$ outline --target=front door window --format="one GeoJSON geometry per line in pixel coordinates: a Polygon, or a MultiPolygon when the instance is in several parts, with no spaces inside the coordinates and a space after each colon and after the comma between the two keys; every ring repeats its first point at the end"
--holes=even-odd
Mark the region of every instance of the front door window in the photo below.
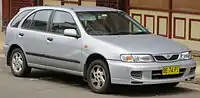
{"type": "Polygon", "coordinates": [[[54,16],[53,19],[51,28],[51,32],[55,33],[56,34],[62,34],[63,35],[64,34],[64,30],[67,29],[77,29],[77,26],[71,14],[70,14],[66,12],[60,11],[56,11],[54,16]]]}

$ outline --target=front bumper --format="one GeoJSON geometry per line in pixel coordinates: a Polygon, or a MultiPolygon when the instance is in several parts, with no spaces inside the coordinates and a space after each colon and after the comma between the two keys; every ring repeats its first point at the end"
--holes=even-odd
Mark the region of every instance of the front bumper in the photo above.
{"type": "Polygon", "coordinates": [[[9,49],[9,45],[5,45],[5,43],[3,47],[3,51],[5,55],[6,57],[9,49]]]}
{"type": "Polygon", "coordinates": [[[171,83],[184,81],[193,79],[195,77],[195,73],[196,63],[194,60],[189,60],[173,62],[165,63],[156,63],[158,62],[152,63],[127,63],[119,61],[107,60],[109,67],[111,79],[111,83],[113,84],[117,84],[134,85],[143,85],[154,84],[171,83]],[[162,73],[160,76],[158,74],[158,77],[154,76],[154,72],[156,71],[157,72],[161,71],[162,72],[162,68],[168,66],[177,66],[175,65],[179,65],[181,70],[182,68],[183,70],[182,74],[175,77],[174,76],[162,77],[162,73]],[[131,75],[131,72],[136,72],[140,71],[142,73],[141,78],[136,78],[131,75]],[[192,70],[193,68],[193,72],[191,72],[192,70]]]}

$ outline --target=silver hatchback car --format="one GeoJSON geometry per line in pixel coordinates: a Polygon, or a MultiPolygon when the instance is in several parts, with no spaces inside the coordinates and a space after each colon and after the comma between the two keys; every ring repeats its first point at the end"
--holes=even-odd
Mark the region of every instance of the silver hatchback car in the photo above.
{"type": "Polygon", "coordinates": [[[12,72],[15,76],[20,77],[26,76],[31,72],[31,68],[45,69],[55,71],[64,72],[75,75],[82,76],[88,83],[93,92],[100,93],[106,93],[111,88],[111,84],[138,85],[151,85],[153,84],[162,85],[162,87],[175,87],[179,82],[194,79],[195,75],[196,64],[191,55],[191,51],[185,46],[172,40],[150,33],[150,32],[124,12],[116,9],[101,7],[62,6],[42,6],[40,7],[30,7],[22,8],[14,18],[9,23],[6,30],[6,37],[4,47],[4,51],[7,57],[7,65],[11,67],[12,72]]]}

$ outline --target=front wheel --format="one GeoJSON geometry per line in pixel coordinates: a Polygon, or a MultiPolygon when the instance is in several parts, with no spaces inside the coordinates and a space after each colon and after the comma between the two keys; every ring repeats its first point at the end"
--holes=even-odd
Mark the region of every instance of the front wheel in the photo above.
{"type": "Polygon", "coordinates": [[[105,62],[102,60],[94,60],[89,66],[88,70],[87,71],[87,78],[89,87],[91,88],[93,92],[98,93],[107,93],[110,88],[111,85],[110,80],[110,75],[108,67],[106,63],[107,62],[105,62]]]}

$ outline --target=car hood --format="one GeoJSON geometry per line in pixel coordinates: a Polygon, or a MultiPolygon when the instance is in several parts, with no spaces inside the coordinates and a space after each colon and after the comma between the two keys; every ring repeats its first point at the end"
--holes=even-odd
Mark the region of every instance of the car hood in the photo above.
{"type": "Polygon", "coordinates": [[[129,52],[134,53],[145,53],[152,54],[169,53],[179,53],[185,51],[189,51],[189,49],[185,46],[179,43],[167,38],[152,34],[146,34],[144,35],[121,35],[99,36],[94,36],[94,38],[101,41],[116,47],[121,48],[129,52]]]}

